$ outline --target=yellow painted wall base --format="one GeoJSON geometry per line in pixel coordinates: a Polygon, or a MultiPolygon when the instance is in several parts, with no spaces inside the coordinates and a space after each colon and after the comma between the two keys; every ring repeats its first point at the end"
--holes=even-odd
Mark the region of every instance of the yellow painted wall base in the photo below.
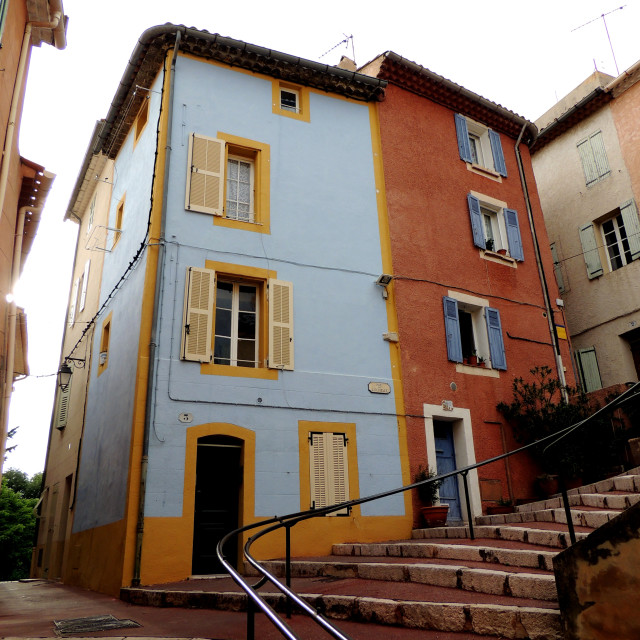
{"type": "Polygon", "coordinates": [[[69,584],[112,595],[118,597],[122,586],[124,546],[125,534],[125,521],[121,520],[117,522],[71,535],[66,565],[63,572],[63,583],[69,584]]]}
{"type": "MultiPolygon", "coordinates": [[[[376,542],[410,537],[413,517],[323,517],[300,523],[293,528],[291,534],[292,556],[306,556],[329,555],[333,544],[343,542],[376,542]]],[[[147,585],[183,580],[191,576],[193,524],[191,518],[146,518],[141,569],[141,585],[147,585]]],[[[260,560],[283,557],[285,553],[284,531],[268,534],[252,547],[253,555],[260,560]]],[[[239,547],[242,548],[246,539],[246,535],[239,547]]]]}

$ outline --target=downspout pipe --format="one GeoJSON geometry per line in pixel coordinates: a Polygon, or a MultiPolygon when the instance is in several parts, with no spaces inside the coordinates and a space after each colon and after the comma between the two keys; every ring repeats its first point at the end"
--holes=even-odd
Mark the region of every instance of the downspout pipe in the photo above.
{"type": "Polygon", "coordinates": [[[566,390],[566,379],[562,362],[558,338],[556,333],[553,312],[550,299],[548,285],[542,263],[539,244],[534,222],[530,197],[522,160],[519,147],[526,129],[526,125],[524,125],[515,144],[515,151],[521,183],[525,200],[529,224],[533,240],[535,254],[539,277],[542,287],[543,294],[547,317],[548,326],[553,349],[558,378],[562,386],[562,396],[564,401],[568,402],[569,398],[566,390]]]}
{"type": "MultiPolygon", "coordinates": [[[[0,170],[0,220],[4,208],[9,172],[11,161],[13,142],[15,135],[17,115],[25,76],[32,32],[33,28],[46,28],[54,30],[54,36],[59,30],[59,25],[64,23],[62,11],[54,11],[51,22],[26,22],[14,87],[8,121],[2,158],[2,166],[0,170]]],[[[57,48],[63,48],[67,45],[63,38],[64,45],[57,48]]]]}
{"type": "MultiPolygon", "coordinates": [[[[6,364],[3,389],[4,389],[2,407],[2,430],[0,436],[0,482],[6,447],[8,428],[9,409],[13,388],[13,378],[15,359],[15,346],[17,311],[16,298],[12,298],[9,308],[8,339],[7,343],[6,364]]],[[[14,246],[13,266],[11,280],[11,293],[15,291],[20,272],[20,262],[23,242],[25,218],[28,210],[36,214],[41,213],[43,206],[37,207],[25,206],[19,208],[14,246]]]]}
{"type": "Polygon", "coordinates": [[[148,466],[149,442],[151,430],[155,417],[156,379],[157,375],[157,357],[158,339],[160,327],[160,315],[164,278],[165,240],[167,209],[167,191],[169,184],[174,95],[176,64],[181,37],[181,31],[177,30],[176,38],[170,70],[169,99],[167,118],[167,135],[165,149],[165,162],[163,182],[163,197],[161,211],[161,228],[158,246],[158,262],[155,286],[152,322],[152,330],[149,347],[147,389],[140,480],[138,517],[132,586],[136,587],[140,585],[142,547],[144,532],[144,517],[148,466]]]}

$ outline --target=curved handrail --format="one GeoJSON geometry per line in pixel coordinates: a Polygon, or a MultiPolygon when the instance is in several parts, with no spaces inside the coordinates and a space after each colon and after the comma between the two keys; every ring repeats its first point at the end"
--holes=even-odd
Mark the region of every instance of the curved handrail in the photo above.
{"type": "MultiPolygon", "coordinates": [[[[257,593],[256,588],[268,581],[304,611],[333,637],[339,640],[349,640],[349,637],[345,635],[286,585],[282,584],[275,576],[260,565],[250,552],[251,545],[262,536],[284,527],[290,529],[298,523],[312,518],[324,516],[330,513],[391,496],[458,475],[462,475],[465,480],[469,472],[478,468],[518,454],[526,450],[546,444],[545,451],[559,442],[574,431],[583,427],[603,413],[614,409],[640,394],[640,382],[638,382],[608,404],[603,406],[588,417],[559,431],[516,449],[473,464],[414,483],[368,496],[316,509],[312,509],[266,519],[239,528],[228,533],[217,543],[217,554],[220,561],[232,578],[245,592],[250,600],[263,612],[280,631],[282,635],[290,640],[300,639],[279,616],[271,606],[257,593]],[[258,528],[262,529],[248,538],[243,550],[245,558],[262,576],[258,584],[251,586],[225,558],[223,548],[227,541],[233,537],[258,528]]],[[[572,534],[572,523],[568,517],[568,525],[572,534]]],[[[564,491],[565,509],[569,509],[564,491]]],[[[468,526],[473,527],[471,519],[468,526]]]]}

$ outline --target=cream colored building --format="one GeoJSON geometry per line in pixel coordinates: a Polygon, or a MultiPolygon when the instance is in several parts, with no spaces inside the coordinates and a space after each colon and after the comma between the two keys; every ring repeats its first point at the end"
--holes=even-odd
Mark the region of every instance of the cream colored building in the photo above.
{"type": "Polygon", "coordinates": [[[638,202],[640,195],[640,158],[638,134],[640,115],[640,65],[636,64],[617,78],[596,72],[536,121],[540,133],[533,150],[533,165],[554,259],[556,275],[565,306],[567,327],[571,338],[577,377],[587,391],[638,380],[640,369],[640,222],[638,215],[638,202]]]}

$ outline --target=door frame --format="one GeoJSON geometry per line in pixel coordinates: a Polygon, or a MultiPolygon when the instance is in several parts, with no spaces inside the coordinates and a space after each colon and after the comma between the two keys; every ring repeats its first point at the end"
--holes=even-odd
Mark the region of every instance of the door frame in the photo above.
{"type": "MultiPolygon", "coordinates": [[[[434,420],[452,423],[452,429],[456,464],[459,468],[474,464],[476,462],[470,409],[461,408],[446,409],[441,405],[433,405],[424,403],[423,408],[425,419],[425,431],[428,466],[437,472],[436,450],[433,424],[434,420]]],[[[469,471],[467,479],[472,517],[482,515],[482,504],[477,469],[469,471]]],[[[458,484],[463,522],[468,521],[462,476],[458,475],[458,484]]]]}

